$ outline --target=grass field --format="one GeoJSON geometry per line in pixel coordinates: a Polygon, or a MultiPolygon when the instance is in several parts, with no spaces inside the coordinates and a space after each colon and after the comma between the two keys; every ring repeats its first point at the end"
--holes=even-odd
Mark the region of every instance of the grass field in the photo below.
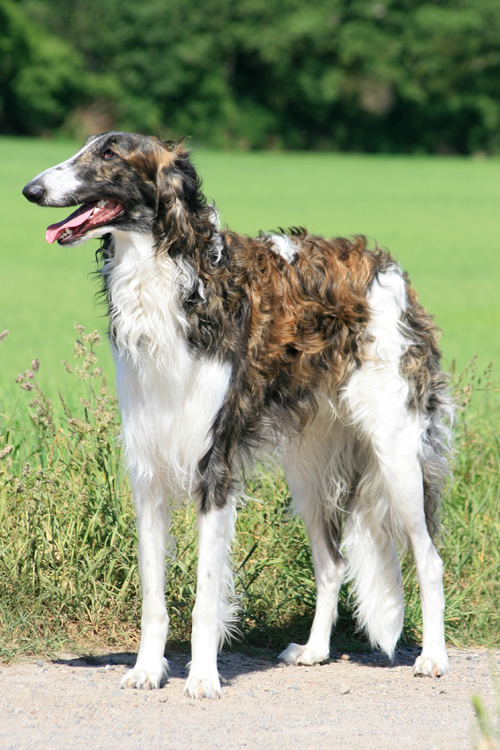
{"type": "MultiPolygon", "coordinates": [[[[244,233],[303,224],[311,231],[327,235],[364,233],[392,251],[409,273],[424,305],[433,312],[443,331],[442,345],[448,364],[455,358],[459,369],[477,352],[481,366],[500,357],[500,160],[322,154],[248,153],[215,153],[200,151],[193,155],[204,181],[207,195],[216,200],[223,222],[244,233]]],[[[60,364],[72,342],[72,324],[77,319],[88,328],[106,329],[103,309],[94,303],[95,283],[91,277],[96,240],[73,250],[45,244],[44,228],[68,214],[67,210],[41,209],[26,202],[20,192],[25,183],[40,171],[72,155],[78,143],[4,138],[0,140],[0,221],[4,238],[0,246],[0,331],[8,327],[10,335],[3,347],[0,380],[2,394],[13,393],[12,379],[37,355],[41,360],[40,381],[53,394],[65,376],[60,364]]],[[[103,352],[104,365],[111,371],[110,355],[103,352]]]]}
{"type": "MultiPolygon", "coordinates": [[[[117,440],[119,425],[113,389],[66,373],[59,361],[72,359],[75,318],[89,329],[106,330],[102,310],[94,304],[95,287],[89,276],[97,243],[71,250],[44,244],[44,228],[68,212],[37,208],[21,198],[20,188],[39,171],[71,155],[77,144],[0,138],[0,207],[4,240],[0,248],[0,328],[11,331],[0,347],[0,500],[0,657],[47,652],[71,641],[123,646],[136,644],[140,614],[135,522],[129,485],[123,471],[117,440]],[[41,391],[21,392],[14,379],[36,356],[42,360],[37,382],[54,400],[54,410],[41,391]],[[60,389],[72,414],[56,398],[60,389]]],[[[499,645],[500,639],[500,440],[498,424],[498,386],[489,387],[485,399],[479,371],[492,359],[500,360],[500,301],[498,290],[500,263],[500,161],[317,154],[220,154],[201,152],[194,156],[210,197],[216,198],[224,222],[246,233],[303,223],[312,231],[329,235],[363,232],[391,249],[409,272],[424,305],[433,311],[444,331],[442,342],[448,363],[455,357],[459,371],[476,352],[479,362],[456,387],[456,396],[465,408],[460,412],[453,469],[456,478],[444,505],[441,552],[445,566],[447,640],[455,644],[499,645]],[[482,396],[474,402],[482,408],[472,408],[470,398],[474,389],[482,396]]],[[[315,598],[311,562],[302,522],[290,517],[288,491],[280,474],[256,476],[249,492],[256,499],[239,516],[234,557],[237,589],[242,601],[241,627],[244,646],[280,650],[290,638],[303,639],[311,622],[315,598]]],[[[195,585],[195,513],[192,505],[176,511],[173,531],[180,540],[168,587],[172,642],[179,644],[188,638],[195,585]]],[[[408,556],[403,569],[406,601],[405,638],[420,640],[422,623],[414,568],[408,556]]],[[[341,594],[339,626],[334,638],[335,648],[366,648],[365,640],[356,636],[348,587],[341,594]]],[[[114,371],[106,342],[99,347],[99,361],[112,380],[114,371]]]]}

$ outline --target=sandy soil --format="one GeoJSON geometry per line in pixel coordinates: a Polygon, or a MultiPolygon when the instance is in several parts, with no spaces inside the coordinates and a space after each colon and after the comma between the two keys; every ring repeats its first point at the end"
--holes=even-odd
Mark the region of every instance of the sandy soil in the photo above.
{"type": "MultiPolygon", "coordinates": [[[[471,749],[474,724],[470,696],[479,692],[490,711],[496,705],[487,653],[482,651],[450,651],[450,673],[438,680],[412,676],[412,665],[418,651],[403,648],[391,665],[382,655],[338,655],[327,664],[313,667],[289,667],[239,654],[223,654],[218,665],[223,679],[223,695],[219,701],[196,701],[183,697],[183,686],[187,673],[188,656],[176,655],[170,658],[171,672],[167,683],[158,691],[119,690],[119,682],[124,670],[135,660],[132,654],[106,654],[93,664],[67,653],[50,662],[28,661],[0,667],[0,746],[2,750],[47,749],[53,750],[178,749],[246,748],[263,750],[281,748],[339,748],[343,750],[407,748],[423,750],[471,749]]],[[[493,656],[498,670],[499,651],[493,656]]]]}

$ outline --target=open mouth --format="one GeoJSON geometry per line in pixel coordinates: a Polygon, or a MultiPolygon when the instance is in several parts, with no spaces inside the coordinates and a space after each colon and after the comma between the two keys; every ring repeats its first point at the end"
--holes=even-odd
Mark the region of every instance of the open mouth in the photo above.
{"type": "Polygon", "coordinates": [[[107,224],[124,213],[124,207],[119,203],[112,200],[100,200],[82,204],[79,208],[63,221],[51,225],[47,228],[45,236],[47,242],[51,244],[56,241],[62,245],[83,236],[88,232],[92,230],[107,224]]]}

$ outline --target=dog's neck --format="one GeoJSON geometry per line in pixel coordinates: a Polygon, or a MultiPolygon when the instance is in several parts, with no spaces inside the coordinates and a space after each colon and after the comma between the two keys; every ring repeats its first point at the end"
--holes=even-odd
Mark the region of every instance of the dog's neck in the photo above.
{"type": "Polygon", "coordinates": [[[166,252],[158,251],[152,234],[115,231],[107,241],[101,273],[105,284],[108,299],[110,322],[110,338],[119,355],[125,356],[137,365],[147,356],[153,357],[161,367],[168,366],[172,348],[180,337],[185,338],[187,324],[180,300],[187,289],[191,290],[199,281],[191,265],[179,258],[175,260],[166,252]]]}

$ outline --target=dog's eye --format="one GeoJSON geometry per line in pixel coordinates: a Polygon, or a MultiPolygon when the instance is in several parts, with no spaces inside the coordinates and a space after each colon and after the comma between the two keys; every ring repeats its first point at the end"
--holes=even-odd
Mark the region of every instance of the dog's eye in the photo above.
{"type": "Polygon", "coordinates": [[[102,154],[102,158],[106,160],[108,160],[112,159],[117,155],[110,149],[106,149],[102,154]]]}

